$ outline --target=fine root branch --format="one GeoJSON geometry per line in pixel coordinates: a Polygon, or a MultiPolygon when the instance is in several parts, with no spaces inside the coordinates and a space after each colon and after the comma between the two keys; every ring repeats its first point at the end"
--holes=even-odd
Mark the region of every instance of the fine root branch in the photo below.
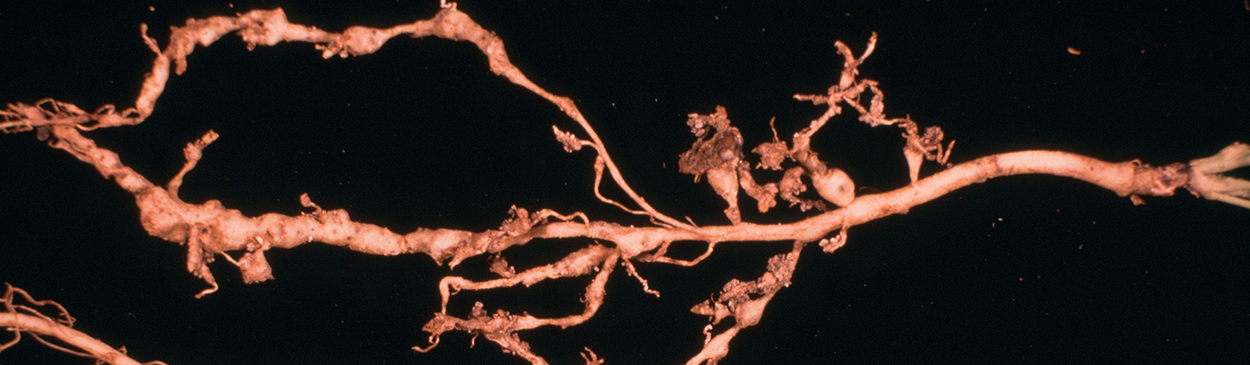
{"type": "MultiPolygon", "coordinates": [[[[36,300],[25,291],[6,282],[4,294],[0,299],[0,327],[13,334],[14,338],[0,345],[0,352],[18,343],[23,333],[28,334],[38,342],[52,349],[73,355],[97,359],[97,363],[105,363],[117,365],[137,365],[141,363],[125,355],[125,348],[116,349],[92,337],[72,328],[75,320],[62,305],[52,300],[36,300]],[[58,343],[54,343],[44,337],[55,339],[58,343]],[[47,315],[43,310],[53,313],[47,315]]],[[[149,364],[165,364],[158,361],[149,364]]]]}

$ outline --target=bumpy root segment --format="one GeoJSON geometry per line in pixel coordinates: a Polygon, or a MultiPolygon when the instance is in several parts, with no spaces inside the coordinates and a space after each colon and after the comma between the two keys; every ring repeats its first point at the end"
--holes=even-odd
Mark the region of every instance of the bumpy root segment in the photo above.
{"type": "MultiPolygon", "coordinates": [[[[443,295],[444,309],[423,327],[424,332],[430,333],[430,347],[413,347],[416,351],[426,352],[436,346],[443,333],[450,331],[460,331],[483,337],[501,346],[504,352],[523,358],[535,365],[546,364],[545,360],[532,352],[528,343],[521,340],[517,332],[549,325],[565,328],[579,324],[591,318],[602,304],[606,294],[604,288],[610,275],[621,256],[618,250],[596,245],[571,254],[559,262],[527,271],[515,277],[481,282],[474,282],[459,278],[445,278],[440,286],[443,295]],[[529,285],[538,281],[552,278],[584,275],[592,271],[599,271],[587,287],[582,301],[585,306],[583,313],[559,318],[537,318],[526,314],[518,315],[498,308],[494,314],[488,314],[482,302],[476,302],[468,317],[460,318],[446,314],[447,299],[458,289],[481,290],[521,284],[529,285]]],[[[600,359],[587,349],[589,355],[583,355],[589,363],[602,363],[600,359]]]]}
{"type": "Polygon", "coordinates": [[[831,86],[825,95],[810,95],[798,94],[794,95],[795,100],[809,101],[817,105],[828,105],[829,109],[820,117],[812,122],[809,127],[797,133],[794,138],[794,147],[789,153],[805,165],[814,164],[820,161],[805,161],[810,145],[812,135],[817,131],[832,117],[841,113],[838,103],[843,103],[855,109],[860,114],[859,120],[873,126],[883,126],[896,125],[904,130],[903,136],[906,140],[903,151],[909,166],[909,176],[912,182],[919,180],[919,169],[923,160],[930,160],[949,167],[947,163],[954,141],[944,146],[942,141],[945,135],[938,126],[929,126],[921,134],[917,124],[909,118],[887,118],[884,114],[884,95],[875,80],[855,78],[859,72],[857,68],[874,50],[878,35],[873,33],[863,54],[856,58],[848,46],[839,41],[835,44],[839,54],[845,56],[839,84],[831,86]],[[870,91],[874,95],[866,108],[861,102],[864,91],[870,91]]]}
{"type": "MultiPolygon", "coordinates": [[[[687,224],[656,211],[625,182],[619,170],[596,133],[570,98],[552,94],[532,82],[510,62],[501,39],[492,32],[483,28],[465,14],[457,10],[454,3],[445,3],[443,9],[432,18],[383,29],[360,26],[353,26],[340,33],[325,32],[315,27],[289,23],[282,9],[255,10],[232,17],[218,16],[202,19],[189,19],[183,27],[173,27],[168,45],[162,50],[156,41],[146,35],[147,25],[141,25],[141,34],[148,47],[156,54],[152,69],[145,79],[134,107],[118,113],[113,105],[106,105],[89,114],[73,104],[46,99],[32,105],[15,103],[0,111],[0,132],[9,133],[23,132],[49,126],[71,126],[83,130],[139,124],[151,114],[170,76],[170,65],[179,76],[187,69],[187,58],[198,45],[206,47],[228,34],[237,33],[247,44],[249,50],[259,46],[272,46],[282,42],[313,42],[325,58],[355,56],[374,53],[392,37],[405,35],[415,38],[431,36],[458,41],[467,41],[476,45],[487,58],[491,71],[551,102],[583,128],[591,140],[585,143],[594,147],[614,181],[647,216],[671,226],[683,227],[687,224]]],[[[46,131],[41,130],[39,136],[46,136],[46,131]]]]}
{"type": "MultiPolygon", "coordinates": [[[[489,230],[479,233],[445,229],[421,229],[405,235],[396,234],[383,227],[352,221],[345,210],[323,210],[305,195],[301,197],[301,203],[312,211],[295,216],[268,214],[251,218],[243,216],[239,211],[226,208],[216,201],[194,204],[183,202],[175,195],[176,189],[163,189],[123,164],[115,153],[97,146],[71,126],[48,126],[50,146],[63,150],[97,168],[102,175],[113,180],[125,190],[135,195],[142,225],[152,236],[187,245],[187,268],[189,272],[205,281],[210,287],[196,296],[201,297],[216,290],[218,286],[208,266],[219,254],[239,268],[245,282],[254,283],[273,279],[272,271],[264,255],[269,249],[294,247],[314,241],[341,246],[360,252],[384,255],[408,253],[426,253],[440,263],[447,262],[453,266],[463,260],[481,254],[499,252],[515,244],[522,244],[537,236],[529,231],[534,226],[544,224],[551,219],[567,220],[576,218],[587,224],[589,220],[582,212],[564,215],[545,209],[532,213],[518,208],[500,230],[489,230]]],[[[192,166],[197,152],[216,135],[211,133],[188,147],[188,166],[192,166]]],[[[549,232],[558,236],[564,232],[549,232]]]]}
{"type": "Polygon", "coordinates": [[[724,213],[733,225],[741,222],[741,216],[737,205],[739,184],[738,168],[743,158],[742,148],[743,138],[737,128],[731,126],[724,107],[718,105],[715,112],[708,115],[690,114],[687,123],[697,138],[690,150],[681,154],[679,158],[679,172],[693,175],[696,183],[706,174],[708,182],[717,194],[729,204],[724,213]]]}
{"type": "Polygon", "coordinates": [[[791,252],[775,256],[768,260],[767,271],[758,279],[748,282],[743,282],[736,279],[730,280],[716,297],[692,307],[691,312],[709,317],[709,323],[703,332],[708,336],[701,351],[688,361],[688,365],[705,364],[714,364],[728,354],[730,340],[744,328],[756,325],[763,314],[764,309],[777,292],[790,285],[791,279],[802,249],[806,244],[796,241],[791,252]],[[714,335],[712,333],[713,327],[729,317],[735,322],[732,327],[714,335]]]}
{"type": "Polygon", "coordinates": [[[446,306],[452,295],[462,290],[483,290],[521,285],[530,286],[544,280],[551,279],[582,276],[596,270],[598,266],[614,254],[620,255],[614,249],[599,245],[593,245],[586,248],[573,252],[557,262],[528,270],[519,274],[501,275],[505,278],[478,282],[455,276],[449,276],[442,279],[439,285],[442,302],[441,313],[446,313],[446,306]]]}
{"type": "Polygon", "coordinates": [[[812,138],[831,118],[842,113],[841,103],[854,108],[860,115],[859,120],[874,126],[896,125],[904,130],[905,143],[903,153],[908,163],[910,180],[918,181],[921,164],[926,159],[946,166],[954,141],[943,146],[944,134],[939,126],[930,126],[922,133],[916,123],[908,118],[887,118],[884,114],[884,95],[874,80],[858,78],[858,67],[875,50],[876,36],[874,32],[864,53],[858,57],[842,42],[836,44],[838,51],[845,59],[839,83],[830,87],[826,94],[805,95],[797,94],[794,98],[820,105],[827,105],[828,109],[808,126],[794,135],[789,145],[778,138],[775,128],[773,141],[761,144],[751,151],[761,156],[756,168],[787,171],[779,182],[757,183],[742,152],[743,138],[737,128],[732,126],[724,107],[720,106],[711,114],[690,114],[687,122],[696,138],[691,148],[679,157],[679,172],[693,175],[696,183],[704,176],[715,192],[729,204],[724,213],[732,224],[741,224],[741,214],[737,203],[739,186],[758,203],[757,209],[762,213],[775,206],[777,196],[804,211],[811,209],[826,210],[828,202],[840,207],[849,205],[855,198],[855,183],[843,170],[828,166],[811,148],[812,138]],[[799,196],[809,188],[803,177],[810,179],[811,186],[823,200],[806,199],[799,196]],[[861,105],[863,94],[870,91],[873,96],[868,106],[861,105]],[[792,161],[799,166],[783,167],[785,161],[792,161]]]}

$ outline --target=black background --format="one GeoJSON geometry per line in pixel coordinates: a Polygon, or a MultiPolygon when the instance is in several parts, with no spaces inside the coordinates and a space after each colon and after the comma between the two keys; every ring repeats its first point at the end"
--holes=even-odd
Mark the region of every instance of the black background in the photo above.
{"type": "MultiPolygon", "coordinates": [[[[788,136],[823,111],[790,98],[794,93],[821,93],[836,81],[841,62],[832,44],[840,39],[860,54],[873,30],[880,36],[876,51],[859,70],[884,88],[887,114],[941,127],[957,142],[951,162],[1020,149],[1060,149],[1118,162],[1135,158],[1157,165],[1210,155],[1234,141],[1250,141],[1250,14],[1241,1],[1167,2],[984,2],[914,1],[883,5],[855,1],[808,4],[661,1],[509,2],[465,1],[459,8],[504,39],[511,61],[544,89],[573,98],[607,145],[631,185],[661,211],[704,224],[724,224],[723,204],[710,188],[676,172],[676,158],[694,140],[684,123],[688,112],[709,113],[722,104],[751,146],[770,140],[769,118],[788,136]]],[[[736,337],[724,363],[1229,363],[1250,353],[1250,211],[1193,197],[1147,198],[1145,207],[1083,182],[1045,176],[999,178],[960,190],[903,214],[853,227],[848,245],[831,256],[809,246],[791,285],[772,301],[761,323],[736,337]]],[[[495,229],[511,205],[585,212],[594,219],[639,225],[650,223],[594,200],[591,152],[565,153],[549,132],[551,124],[585,135],[552,105],[492,74],[473,45],[436,39],[393,38],[377,55],[323,60],[311,44],[284,44],[250,50],[233,34],[192,54],[186,74],[171,78],[152,116],[141,125],[86,133],[150,179],[163,184],[181,167],[182,146],[211,129],[221,134],[180,191],[188,203],[216,199],[253,217],[269,211],[297,215],[302,192],[327,209],[346,208],[355,219],[406,233],[418,228],[495,229]]],[[[277,280],[245,286],[232,266],[220,260],[211,266],[223,288],[201,300],[192,297],[205,286],[185,271],[185,249],[144,234],[132,198],[86,165],[26,134],[0,136],[0,279],[69,308],[82,330],[143,360],[173,364],[524,363],[483,340],[470,350],[468,335],[451,333],[428,355],[408,350],[427,341],[420,328],[438,309],[437,279],[447,275],[487,278],[485,259],[471,260],[452,270],[423,256],[373,257],[319,244],[268,253],[277,280]]],[[[437,2],[153,2],[25,2],[0,5],[0,101],[30,103],[49,96],[91,110],[107,103],[130,107],[153,57],[138,35],[140,22],[164,45],[169,27],[187,19],[282,6],[290,21],[337,32],[352,24],[386,27],[433,16],[437,2]]],[[[578,351],[587,346],[614,364],[682,363],[699,350],[705,320],[687,311],[732,278],[755,279],[770,255],[787,250],[788,243],[723,243],[712,257],[693,269],[642,263],[637,269],[663,297],[651,297],[621,271],[613,275],[604,307],[586,324],[564,330],[545,328],[520,334],[552,363],[579,363],[578,351]]],[[[818,133],[814,148],[862,185],[886,192],[908,183],[897,128],[870,128],[843,116],[818,133]]],[[[474,301],[548,317],[581,312],[577,299],[587,277],[517,289],[457,295],[451,312],[463,315],[474,301]]],[[[539,241],[508,252],[518,269],[546,263],[589,243],[582,240],[539,241]]],[[[0,353],[0,364],[86,363],[26,341],[0,353]]],[[[760,216],[744,198],[744,219],[757,222],[793,221],[806,215],[786,208],[760,216]]]]}

